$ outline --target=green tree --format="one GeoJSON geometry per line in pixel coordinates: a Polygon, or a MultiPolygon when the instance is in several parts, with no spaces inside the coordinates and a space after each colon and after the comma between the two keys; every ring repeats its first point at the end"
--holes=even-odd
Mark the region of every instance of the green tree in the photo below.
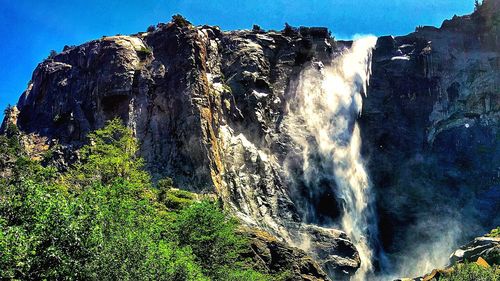
{"type": "Polygon", "coordinates": [[[235,232],[238,225],[237,221],[229,216],[225,215],[218,207],[216,203],[209,201],[203,201],[191,205],[180,212],[175,225],[175,232],[181,246],[190,246],[196,258],[196,261],[200,264],[205,274],[219,280],[228,275],[229,272],[242,268],[239,258],[246,244],[246,240],[235,232]]]}
{"type": "Polygon", "coordinates": [[[82,249],[79,245],[79,235],[73,228],[70,209],[70,203],[66,195],[55,187],[36,182],[30,179],[24,179],[14,185],[2,186],[0,190],[0,216],[3,234],[0,238],[0,242],[6,249],[10,249],[10,253],[0,254],[1,260],[0,277],[26,280],[55,279],[61,279],[69,274],[74,268],[78,268],[79,258],[82,253],[82,249]]]}
{"type": "Polygon", "coordinates": [[[0,137],[7,146],[0,146],[0,159],[8,154],[12,177],[0,180],[0,279],[41,280],[168,280],[172,281],[233,280],[270,280],[267,276],[254,271],[241,260],[242,249],[249,246],[242,236],[236,233],[238,222],[218,207],[216,203],[208,201],[196,202],[196,196],[188,192],[172,188],[172,180],[161,181],[157,186],[160,190],[154,189],[149,176],[143,169],[143,161],[137,155],[137,144],[131,132],[117,120],[111,120],[105,127],[89,134],[90,143],[80,150],[81,160],[61,176],[53,167],[43,167],[37,162],[30,160],[15,137],[0,137]]]}
{"type": "Polygon", "coordinates": [[[1,279],[41,280],[45,279],[58,280],[206,280],[189,247],[178,247],[171,228],[172,216],[165,215],[155,200],[154,191],[150,189],[149,176],[142,169],[142,160],[136,157],[137,147],[130,131],[114,119],[106,127],[91,134],[91,143],[81,149],[82,161],[71,168],[57,181],[53,168],[45,168],[23,156],[15,161],[21,163],[20,171],[26,172],[15,174],[15,179],[0,183],[0,275],[1,279]]]}
{"type": "Polygon", "coordinates": [[[94,183],[109,184],[118,179],[124,179],[136,189],[148,186],[150,185],[150,177],[148,173],[143,170],[144,160],[137,155],[138,149],[138,145],[131,130],[125,127],[119,119],[114,119],[107,122],[105,127],[89,134],[89,144],[83,147],[80,151],[81,161],[63,177],[63,181],[70,185],[78,187],[87,186],[94,183]]]}
{"type": "Polygon", "coordinates": [[[181,15],[180,14],[176,14],[172,16],[172,22],[173,22],[180,27],[186,27],[191,25],[191,22],[190,22],[181,15]]]}

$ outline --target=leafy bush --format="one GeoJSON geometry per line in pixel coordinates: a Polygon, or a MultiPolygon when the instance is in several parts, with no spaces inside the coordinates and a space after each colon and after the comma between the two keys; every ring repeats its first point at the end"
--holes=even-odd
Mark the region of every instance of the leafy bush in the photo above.
{"type": "Polygon", "coordinates": [[[175,189],[171,189],[166,192],[165,197],[162,202],[164,203],[167,208],[174,210],[179,210],[191,205],[196,198],[192,193],[186,191],[175,189]]]}
{"type": "Polygon", "coordinates": [[[140,58],[143,59],[144,59],[153,53],[153,50],[149,47],[141,47],[140,49],[136,51],[140,58]]]}
{"type": "Polygon", "coordinates": [[[172,180],[160,181],[157,186],[165,191],[164,197],[160,196],[161,191],[153,190],[149,175],[142,170],[143,160],[136,156],[137,144],[130,131],[116,119],[107,123],[106,127],[90,134],[90,143],[80,150],[81,160],[62,175],[57,173],[54,168],[42,166],[19,153],[20,146],[16,146],[17,139],[1,137],[7,146],[0,147],[1,155],[21,155],[15,162],[14,176],[0,181],[0,279],[37,280],[169,280],[173,281],[232,280],[269,280],[266,276],[246,267],[239,259],[242,247],[248,247],[245,240],[236,232],[237,222],[221,210],[215,203],[207,201],[196,202],[196,196],[186,191],[172,189],[172,180]]]}
{"type": "Polygon", "coordinates": [[[156,185],[158,192],[157,197],[159,202],[164,204],[168,209],[173,210],[179,210],[184,208],[192,204],[196,199],[196,195],[190,192],[178,189],[173,186],[173,182],[171,178],[166,178],[158,181],[156,185]]]}
{"type": "Polygon", "coordinates": [[[168,191],[173,188],[173,182],[171,178],[163,178],[165,179],[161,179],[157,182],[156,187],[158,191],[158,199],[160,202],[164,202],[166,198],[167,194],[168,191]]]}
{"type": "Polygon", "coordinates": [[[456,265],[454,269],[451,273],[447,274],[439,279],[439,281],[497,281],[500,274],[500,269],[492,267],[487,268],[480,266],[475,263],[467,263],[465,264],[460,264],[456,265]]]}
{"type": "Polygon", "coordinates": [[[259,32],[264,32],[264,30],[258,25],[254,24],[252,28],[252,31],[255,32],[261,33],[259,32]]]}
{"type": "Polygon", "coordinates": [[[47,58],[47,59],[51,60],[49,59],[54,59],[57,55],[58,54],[57,51],[53,50],[50,50],[49,54],[47,58]]]}
{"type": "Polygon", "coordinates": [[[285,26],[282,32],[285,34],[283,35],[289,36],[293,36],[297,34],[297,29],[293,27],[287,23],[285,23],[285,26]]]}
{"type": "Polygon", "coordinates": [[[186,27],[191,25],[191,22],[190,22],[181,15],[180,14],[176,14],[172,16],[172,20],[174,23],[180,27],[186,27]]]}
{"type": "Polygon", "coordinates": [[[244,238],[235,233],[237,222],[223,213],[214,202],[207,201],[203,201],[197,204],[194,204],[180,212],[175,225],[175,231],[181,246],[190,246],[196,257],[197,262],[201,265],[205,273],[210,276],[217,277],[227,271],[226,265],[231,265],[236,263],[244,245],[244,238]]]}
{"type": "Polygon", "coordinates": [[[490,233],[489,233],[484,236],[489,237],[500,237],[500,227],[496,227],[496,228],[491,230],[490,233]]]}

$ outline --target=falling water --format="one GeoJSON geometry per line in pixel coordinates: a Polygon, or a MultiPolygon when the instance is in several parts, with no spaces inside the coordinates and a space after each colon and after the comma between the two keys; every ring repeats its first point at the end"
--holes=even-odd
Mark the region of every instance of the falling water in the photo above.
{"type": "Polygon", "coordinates": [[[369,237],[376,237],[377,229],[375,218],[371,205],[372,193],[369,178],[363,163],[360,151],[361,141],[360,132],[356,121],[361,111],[362,105],[362,94],[366,94],[366,90],[371,70],[371,54],[376,42],[376,37],[370,36],[355,41],[350,49],[345,51],[341,56],[332,61],[331,65],[324,66],[320,63],[316,63],[311,67],[303,71],[299,80],[296,91],[298,105],[294,113],[298,115],[307,129],[308,133],[314,137],[317,147],[313,147],[307,142],[301,142],[304,146],[304,173],[307,179],[310,170],[317,170],[314,163],[309,163],[307,154],[316,150],[325,160],[333,164],[333,173],[336,186],[334,191],[342,205],[343,213],[341,220],[341,226],[354,243],[360,255],[361,261],[361,266],[354,277],[355,280],[365,280],[366,274],[372,271],[373,267],[372,262],[373,251],[369,237]]]}

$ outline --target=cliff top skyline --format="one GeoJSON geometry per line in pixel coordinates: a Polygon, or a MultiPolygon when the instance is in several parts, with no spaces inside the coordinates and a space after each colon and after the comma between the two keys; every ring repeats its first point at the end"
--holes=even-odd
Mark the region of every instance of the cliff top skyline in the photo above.
{"type": "Polygon", "coordinates": [[[168,22],[173,14],[180,13],[196,25],[219,25],[223,30],[250,29],[254,23],[263,28],[281,30],[286,22],[295,26],[327,26],[336,38],[349,39],[357,34],[392,35],[403,35],[413,31],[417,25],[429,25],[440,26],[443,20],[450,18],[455,14],[460,15],[469,13],[473,10],[474,2],[467,0],[442,0],[423,3],[415,0],[377,1],[364,0],[360,1],[321,0],[311,1],[275,1],[263,4],[256,1],[198,1],[194,0],[184,1],[128,1],[126,5],[121,1],[114,0],[108,1],[41,1],[25,0],[15,1],[1,0],[0,19],[0,31],[4,38],[0,44],[0,107],[4,108],[9,104],[15,104],[31,78],[32,71],[52,50],[61,51],[64,45],[78,45],[104,35],[129,34],[145,30],[150,25],[160,22],[168,22]]]}

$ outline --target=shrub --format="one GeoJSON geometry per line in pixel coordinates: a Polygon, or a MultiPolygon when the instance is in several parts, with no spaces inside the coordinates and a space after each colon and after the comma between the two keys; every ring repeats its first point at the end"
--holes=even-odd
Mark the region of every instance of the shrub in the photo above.
{"type": "Polygon", "coordinates": [[[181,15],[180,14],[176,14],[172,16],[172,20],[177,26],[182,27],[186,27],[191,25],[191,23],[181,15]]]}
{"type": "Polygon", "coordinates": [[[54,59],[57,55],[57,51],[53,50],[52,49],[49,53],[48,57],[47,58],[47,59],[51,60],[49,59],[54,59]]]}
{"type": "Polygon", "coordinates": [[[171,235],[166,235],[170,226],[170,222],[162,218],[148,199],[139,200],[132,194],[127,193],[127,182],[123,181],[109,186],[97,186],[88,189],[78,197],[80,201],[77,205],[84,209],[78,212],[93,219],[85,222],[90,232],[86,245],[91,245],[90,250],[92,257],[84,270],[87,276],[93,276],[93,279],[110,280],[154,280],[158,278],[161,280],[205,280],[189,249],[177,247],[173,241],[171,235]],[[178,277],[183,275],[185,279],[181,279],[178,277]]]}
{"type": "Polygon", "coordinates": [[[475,263],[467,263],[465,264],[459,264],[455,266],[453,271],[440,278],[439,277],[439,281],[497,281],[500,274],[499,269],[496,269],[493,267],[486,268],[478,265],[475,263]]]}
{"type": "Polygon", "coordinates": [[[173,184],[173,180],[171,178],[167,177],[159,180],[158,181],[156,185],[157,188],[161,190],[163,189],[166,190],[173,188],[174,188],[173,184]]]}
{"type": "Polygon", "coordinates": [[[293,36],[297,34],[297,29],[293,27],[287,23],[285,23],[285,26],[282,32],[285,34],[283,35],[289,36],[293,36]]]}
{"type": "Polygon", "coordinates": [[[496,227],[496,228],[491,230],[490,233],[489,233],[484,236],[489,237],[500,237],[500,227],[496,227]]]}
{"type": "Polygon", "coordinates": [[[165,196],[162,201],[165,205],[168,208],[174,210],[179,210],[184,208],[192,204],[196,198],[193,194],[187,191],[175,189],[171,189],[167,191],[166,190],[165,196]]]}
{"type": "MultiPolygon", "coordinates": [[[[271,280],[265,276],[246,267],[238,259],[246,242],[236,231],[237,222],[221,210],[215,203],[207,201],[193,203],[195,196],[187,191],[172,189],[172,181],[168,179],[159,182],[156,186],[165,191],[163,203],[176,212],[169,211],[158,201],[153,190],[149,175],[142,170],[142,160],[136,156],[137,146],[131,132],[116,119],[107,123],[106,127],[89,134],[90,144],[83,147],[80,152],[83,159],[60,177],[52,167],[43,168],[40,164],[18,155],[25,155],[20,147],[0,146],[0,156],[17,156],[16,165],[19,169],[14,176],[0,181],[0,279],[35,280],[167,280],[171,281],[246,280],[271,280]]],[[[1,136],[0,141],[14,142],[18,140],[1,136]]]]}
{"type": "Polygon", "coordinates": [[[53,279],[60,279],[71,272],[77,275],[79,259],[78,257],[84,255],[78,241],[79,236],[75,228],[71,226],[70,204],[63,192],[54,187],[28,180],[21,180],[20,184],[1,187],[0,213],[2,222],[2,240],[0,244],[12,251],[1,258],[0,276],[7,278],[30,280],[53,279]]]}
{"type": "Polygon", "coordinates": [[[479,0],[475,0],[474,5],[474,11],[478,11],[481,7],[481,2],[480,4],[479,0]]]}
{"type": "Polygon", "coordinates": [[[257,32],[259,33],[265,31],[258,25],[254,24],[252,28],[252,31],[257,32]]]}
{"type": "Polygon", "coordinates": [[[0,185],[0,277],[27,280],[165,280],[206,280],[189,247],[179,247],[173,234],[171,216],[165,216],[157,209],[154,200],[144,195],[151,194],[149,178],[142,170],[141,161],[135,155],[136,149],[130,131],[117,121],[110,121],[106,127],[91,134],[92,143],[83,148],[83,161],[70,169],[61,180],[56,182],[53,168],[43,168],[37,163],[25,159],[21,166],[27,171],[0,185]],[[76,188],[67,183],[77,183],[76,188]]]}
{"type": "Polygon", "coordinates": [[[245,241],[243,237],[235,232],[237,225],[236,220],[227,216],[220,210],[215,202],[207,201],[196,203],[181,211],[175,224],[175,232],[179,240],[180,246],[190,246],[193,252],[196,257],[196,261],[201,265],[205,274],[216,279],[219,275],[224,275],[227,270],[226,265],[232,265],[232,268],[237,268],[237,264],[239,256],[242,252],[245,241]]]}
{"type": "Polygon", "coordinates": [[[153,52],[153,50],[149,47],[142,47],[138,50],[137,51],[138,54],[142,59],[152,54],[153,52]]]}

